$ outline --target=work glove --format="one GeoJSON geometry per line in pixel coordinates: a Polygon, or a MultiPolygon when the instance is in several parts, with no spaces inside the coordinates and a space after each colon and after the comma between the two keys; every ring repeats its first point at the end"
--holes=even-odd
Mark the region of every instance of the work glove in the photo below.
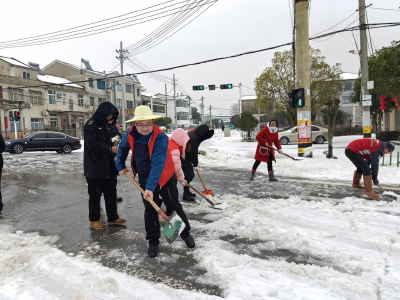
{"type": "Polygon", "coordinates": [[[379,183],[379,181],[376,177],[374,180],[373,178],[373,183],[376,185],[380,184],[379,183]]]}
{"type": "Polygon", "coordinates": [[[282,149],[279,149],[278,151],[281,155],[283,153],[282,149]]]}
{"type": "Polygon", "coordinates": [[[186,186],[187,181],[186,180],[182,180],[178,182],[183,186],[186,186]]]}
{"type": "Polygon", "coordinates": [[[193,167],[194,172],[195,171],[198,170],[198,167],[193,167]]]}

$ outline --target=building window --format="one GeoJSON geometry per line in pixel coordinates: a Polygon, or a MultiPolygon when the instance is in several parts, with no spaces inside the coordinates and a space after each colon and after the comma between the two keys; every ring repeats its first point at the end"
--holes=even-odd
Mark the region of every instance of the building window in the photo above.
{"type": "Polygon", "coordinates": [[[115,87],[116,91],[117,91],[121,92],[122,90],[122,88],[121,83],[117,82],[119,83],[116,83],[115,87]]]}
{"type": "Polygon", "coordinates": [[[353,89],[353,82],[351,81],[346,81],[345,84],[345,91],[352,91],[353,89]]]}
{"type": "Polygon", "coordinates": [[[97,80],[97,89],[105,90],[105,81],[103,80],[97,80]]]}
{"type": "Polygon", "coordinates": [[[67,104],[66,99],[66,93],[58,93],[58,98],[59,98],[63,99],[60,101],[62,101],[62,105],[66,105],[67,104]]]}
{"type": "Polygon", "coordinates": [[[137,96],[140,97],[140,89],[137,89],[137,96]]]}
{"type": "Polygon", "coordinates": [[[49,100],[49,104],[56,104],[56,92],[53,90],[48,90],[49,100]]]}
{"type": "Polygon", "coordinates": [[[98,98],[98,105],[99,105],[107,100],[105,99],[107,98],[98,98]]]}
{"type": "Polygon", "coordinates": [[[58,119],[56,118],[50,118],[50,126],[53,127],[58,127],[58,119]]]}
{"type": "Polygon", "coordinates": [[[95,105],[94,102],[94,100],[95,102],[94,97],[90,97],[90,106],[94,106],[95,105]]]}
{"type": "Polygon", "coordinates": [[[352,97],[348,96],[342,96],[342,104],[350,104],[351,103],[350,98],[352,97]]]}
{"type": "Polygon", "coordinates": [[[78,94],[78,106],[84,107],[83,106],[83,97],[85,96],[78,94]]]}
{"type": "Polygon", "coordinates": [[[10,100],[23,101],[23,91],[22,89],[14,88],[8,88],[9,101],[10,100]]]}
{"type": "Polygon", "coordinates": [[[31,73],[29,72],[23,71],[23,79],[31,79],[31,73]]]}
{"type": "Polygon", "coordinates": [[[36,130],[42,130],[43,128],[43,119],[41,118],[31,118],[31,129],[36,130]]]}
{"type": "MultiPolygon", "coordinates": [[[[161,113],[165,113],[165,106],[158,105],[154,105],[153,103],[153,112],[161,113]]],[[[150,104],[149,106],[151,106],[150,104]]]]}
{"type": "Polygon", "coordinates": [[[127,109],[133,109],[133,101],[127,100],[126,99],[127,109]]]}
{"type": "Polygon", "coordinates": [[[116,102],[116,108],[122,108],[122,99],[118,99],[117,97],[116,102]]]}
{"type": "Polygon", "coordinates": [[[81,119],[79,119],[78,122],[78,127],[80,128],[84,128],[84,121],[81,119]]]}
{"type": "Polygon", "coordinates": [[[43,104],[42,97],[42,93],[39,91],[29,90],[29,99],[30,103],[37,104],[43,104]]]}
{"type": "Polygon", "coordinates": [[[177,112],[177,120],[189,120],[189,113],[187,112],[177,112]]]}
{"type": "Polygon", "coordinates": [[[190,108],[189,107],[189,101],[185,100],[177,100],[176,103],[176,107],[190,108]]]}
{"type": "Polygon", "coordinates": [[[88,83],[90,88],[93,88],[94,87],[93,80],[92,78],[87,79],[90,81],[88,83]]]}
{"type": "Polygon", "coordinates": [[[126,93],[132,93],[132,85],[126,85],[126,93]]]}

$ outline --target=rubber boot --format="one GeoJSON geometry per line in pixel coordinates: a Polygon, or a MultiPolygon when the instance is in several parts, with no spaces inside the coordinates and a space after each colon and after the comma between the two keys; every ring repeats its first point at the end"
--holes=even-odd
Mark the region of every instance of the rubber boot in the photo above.
{"type": "Polygon", "coordinates": [[[372,187],[372,175],[368,175],[370,176],[363,176],[364,180],[364,195],[374,198],[380,198],[378,194],[374,193],[372,187]]]}
{"type": "Polygon", "coordinates": [[[191,196],[189,193],[189,189],[188,187],[184,187],[183,200],[188,201],[194,201],[195,199],[195,197],[191,196]]]}
{"type": "Polygon", "coordinates": [[[198,195],[196,194],[191,192],[190,188],[186,186],[184,186],[184,191],[186,189],[188,194],[192,196],[194,198],[198,195]]]}
{"type": "Polygon", "coordinates": [[[249,179],[249,180],[253,181],[255,175],[256,169],[252,169],[251,176],[249,179]]]}
{"type": "Polygon", "coordinates": [[[274,171],[269,171],[269,181],[278,181],[278,179],[274,177],[274,171]]]}
{"type": "Polygon", "coordinates": [[[360,174],[355,171],[354,170],[353,182],[352,187],[356,189],[364,189],[364,186],[360,184],[361,178],[362,178],[362,174],[360,174]]]}

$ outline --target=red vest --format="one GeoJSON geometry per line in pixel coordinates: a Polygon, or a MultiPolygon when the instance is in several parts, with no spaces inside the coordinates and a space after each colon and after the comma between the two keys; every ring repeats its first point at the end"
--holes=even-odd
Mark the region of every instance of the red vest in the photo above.
{"type": "MultiPolygon", "coordinates": [[[[172,156],[169,150],[167,152],[167,158],[165,163],[164,168],[158,183],[160,187],[163,187],[170,178],[174,175],[175,171],[174,163],[172,159],[172,156]]],[[[154,145],[157,137],[160,133],[164,134],[159,128],[158,126],[154,125],[153,128],[153,132],[148,144],[150,161],[151,161],[152,155],[154,149],[154,145]]],[[[136,175],[136,172],[133,167],[134,152],[135,146],[135,139],[131,134],[132,129],[136,125],[132,125],[129,132],[128,137],[128,141],[132,152],[131,161],[131,165],[134,176],[136,175]]],[[[167,135],[166,138],[168,139],[167,135]]]]}
{"type": "Polygon", "coordinates": [[[180,151],[181,153],[181,148],[183,147],[179,145],[172,139],[170,139],[168,145],[168,151],[169,153],[174,150],[176,149],[180,151]]]}
{"type": "Polygon", "coordinates": [[[359,139],[351,142],[347,147],[350,150],[358,154],[362,155],[365,160],[370,161],[371,161],[371,153],[372,153],[379,150],[380,141],[379,140],[369,139],[359,139]]]}

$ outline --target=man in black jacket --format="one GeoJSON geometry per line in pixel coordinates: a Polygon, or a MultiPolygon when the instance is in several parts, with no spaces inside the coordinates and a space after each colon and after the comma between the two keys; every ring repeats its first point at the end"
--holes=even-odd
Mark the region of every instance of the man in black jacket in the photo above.
{"type": "MultiPolygon", "coordinates": [[[[182,165],[182,169],[185,175],[185,179],[189,184],[193,180],[194,176],[194,172],[198,167],[198,149],[201,142],[208,139],[212,137],[214,133],[213,129],[209,129],[208,125],[204,124],[199,126],[194,130],[189,132],[188,134],[190,138],[189,142],[191,147],[191,151],[186,154],[184,159],[181,158],[182,165]]],[[[190,201],[194,201],[196,195],[190,192],[189,188],[186,186],[184,186],[183,200],[190,201]]]]}
{"type": "Polygon", "coordinates": [[[119,113],[115,106],[109,102],[103,102],[98,107],[92,118],[87,121],[84,128],[84,174],[88,183],[89,203],[89,212],[90,228],[98,230],[104,230],[105,226],[100,221],[100,200],[102,193],[104,196],[106,209],[107,213],[108,225],[123,225],[127,221],[118,217],[116,201],[116,188],[112,181],[112,176],[117,172],[112,154],[118,152],[118,147],[112,145],[109,127],[117,118],[119,113]]]}
{"type": "Polygon", "coordinates": [[[3,158],[2,154],[5,150],[5,143],[3,138],[0,133],[0,218],[2,218],[3,217],[2,212],[3,206],[1,190],[1,181],[3,165],[3,158]]]}

